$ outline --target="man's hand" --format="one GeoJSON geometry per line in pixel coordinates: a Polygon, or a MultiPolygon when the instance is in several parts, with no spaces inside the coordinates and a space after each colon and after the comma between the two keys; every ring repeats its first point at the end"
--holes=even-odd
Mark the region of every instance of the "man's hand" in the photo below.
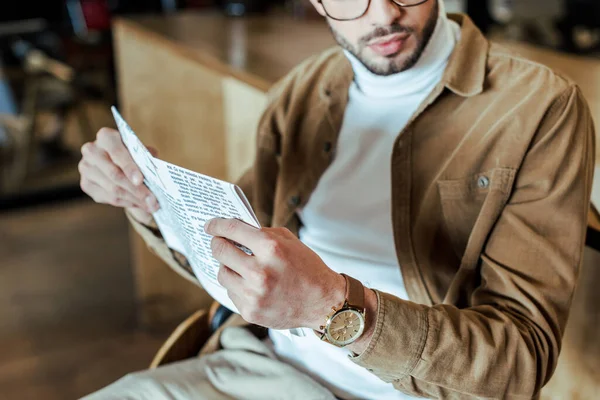
{"type": "Polygon", "coordinates": [[[287,329],[301,327],[316,329],[325,322],[332,306],[340,307],[345,301],[345,278],[325,265],[318,255],[306,246],[286,228],[268,228],[258,229],[234,219],[214,219],[206,223],[205,231],[214,237],[212,243],[213,256],[222,263],[218,276],[219,281],[227,290],[230,297],[246,321],[270,328],[279,329],[287,329]],[[250,256],[240,250],[227,239],[234,241],[250,249],[255,255],[250,256]]]}
{"type": "MultiPolygon", "coordinates": [[[[96,141],[84,144],[81,150],[83,157],[78,166],[81,176],[80,185],[83,191],[91,197],[95,202],[107,204],[128,209],[137,220],[143,223],[149,223],[152,219],[151,213],[157,211],[159,207],[158,201],[155,197],[143,183],[144,178],[122,141],[118,131],[104,127],[98,132],[96,141]]],[[[156,150],[148,148],[155,156],[156,150]]]]}

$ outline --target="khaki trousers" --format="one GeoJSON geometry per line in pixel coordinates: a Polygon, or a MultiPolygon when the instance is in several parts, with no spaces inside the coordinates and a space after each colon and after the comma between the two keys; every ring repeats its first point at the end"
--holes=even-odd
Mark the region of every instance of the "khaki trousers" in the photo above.
{"type": "Polygon", "coordinates": [[[270,348],[247,329],[240,326],[224,327],[220,336],[221,350],[192,359],[145,371],[129,374],[107,387],[84,398],[84,400],[143,400],[224,399],[249,399],[264,400],[277,399],[328,400],[337,399],[328,390],[311,378],[292,367],[278,360],[270,348]]]}

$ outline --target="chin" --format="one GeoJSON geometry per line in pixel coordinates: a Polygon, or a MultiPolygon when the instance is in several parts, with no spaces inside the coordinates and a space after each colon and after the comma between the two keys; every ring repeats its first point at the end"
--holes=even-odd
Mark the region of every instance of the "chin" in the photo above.
{"type": "Polygon", "coordinates": [[[392,55],[387,57],[373,54],[372,56],[368,58],[368,69],[372,72],[382,76],[398,73],[410,68],[415,65],[413,54],[413,52],[408,52],[406,49],[394,55],[392,55]]]}
{"type": "Polygon", "coordinates": [[[388,65],[392,65],[397,69],[402,69],[406,68],[406,64],[411,62],[412,61],[414,52],[409,52],[403,51],[392,57],[387,57],[386,60],[388,64],[388,65]]]}

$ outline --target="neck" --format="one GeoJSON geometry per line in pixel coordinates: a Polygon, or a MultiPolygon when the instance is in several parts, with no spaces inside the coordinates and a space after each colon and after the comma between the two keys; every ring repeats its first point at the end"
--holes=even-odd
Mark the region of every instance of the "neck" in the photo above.
{"type": "Polygon", "coordinates": [[[458,25],[448,19],[442,5],[441,5],[436,27],[429,41],[418,62],[411,68],[402,72],[387,76],[376,75],[367,69],[362,62],[348,51],[344,51],[352,66],[354,73],[354,81],[362,93],[370,97],[393,97],[415,93],[430,87],[433,79],[440,79],[457,42],[460,31],[458,25]]]}

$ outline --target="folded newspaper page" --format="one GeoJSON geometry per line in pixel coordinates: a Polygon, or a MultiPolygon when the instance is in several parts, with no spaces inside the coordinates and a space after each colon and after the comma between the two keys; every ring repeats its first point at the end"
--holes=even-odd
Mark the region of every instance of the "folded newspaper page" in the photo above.
{"type": "MultiPolygon", "coordinates": [[[[122,139],[132,157],[144,176],[144,183],[156,197],[160,205],[160,209],[153,216],[168,246],[184,255],[188,260],[198,280],[211,297],[234,312],[239,313],[237,309],[227,294],[227,290],[218,283],[217,276],[220,264],[212,257],[211,244],[212,237],[204,232],[204,223],[213,218],[235,218],[257,228],[261,228],[259,222],[242,190],[237,185],[197,173],[153,157],[122,117],[115,107],[111,107],[112,112],[122,139]]],[[[249,249],[236,245],[248,254],[252,254],[249,249]]],[[[296,335],[302,330],[291,330],[296,335]]]]}

